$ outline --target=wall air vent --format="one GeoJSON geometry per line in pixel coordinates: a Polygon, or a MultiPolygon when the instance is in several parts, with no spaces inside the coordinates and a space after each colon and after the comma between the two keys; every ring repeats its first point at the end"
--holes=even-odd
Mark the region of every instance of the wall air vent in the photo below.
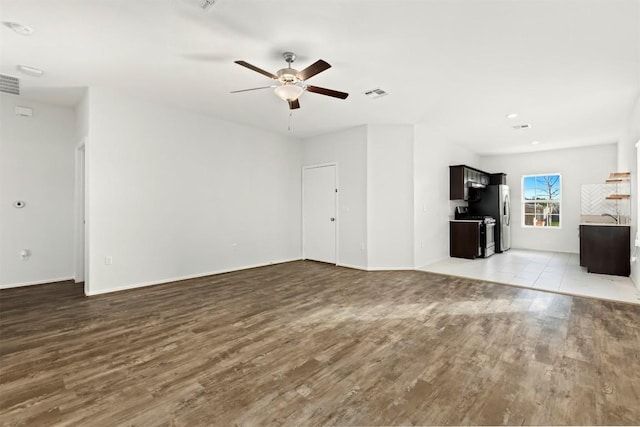
{"type": "Polygon", "coordinates": [[[513,126],[513,129],[518,130],[523,129],[527,129],[531,127],[531,125],[529,124],[519,124],[521,125],[517,125],[513,126]]]}
{"type": "Polygon", "coordinates": [[[8,75],[0,74],[0,92],[16,95],[20,95],[19,84],[19,79],[8,75]]]}
{"type": "Polygon", "coordinates": [[[382,97],[388,95],[388,93],[383,90],[379,88],[377,88],[364,92],[365,95],[373,99],[382,97]]]}

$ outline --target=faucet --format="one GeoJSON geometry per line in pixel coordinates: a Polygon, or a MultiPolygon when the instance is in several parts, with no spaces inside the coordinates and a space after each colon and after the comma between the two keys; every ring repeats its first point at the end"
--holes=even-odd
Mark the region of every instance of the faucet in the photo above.
{"type": "Polygon", "coordinates": [[[614,219],[616,224],[619,224],[619,217],[613,215],[608,213],[604,213],[600,215],[602,216],[606,216],[611,218],[614,219]]]}

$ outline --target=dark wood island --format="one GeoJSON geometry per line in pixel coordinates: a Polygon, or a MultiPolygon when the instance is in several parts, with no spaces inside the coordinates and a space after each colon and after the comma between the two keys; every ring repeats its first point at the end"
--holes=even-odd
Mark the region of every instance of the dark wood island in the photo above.
{"type": "Polygon", "coordinates": [[[625,225],[612,224],[608,225],[604,224],[580,224],[580,265],[587,268],[588,273],[595,273],[625,276],[630,276],[630,227],[625,225]]]}

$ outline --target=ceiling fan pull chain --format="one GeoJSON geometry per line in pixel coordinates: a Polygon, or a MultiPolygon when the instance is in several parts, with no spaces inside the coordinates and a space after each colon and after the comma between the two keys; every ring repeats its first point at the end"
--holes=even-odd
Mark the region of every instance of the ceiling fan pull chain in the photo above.
{"type": "Polygon", "coordinates": [[[291,131],[291,126],[292,112],[290,111],[288,123],[288,131],[291,131]]]}

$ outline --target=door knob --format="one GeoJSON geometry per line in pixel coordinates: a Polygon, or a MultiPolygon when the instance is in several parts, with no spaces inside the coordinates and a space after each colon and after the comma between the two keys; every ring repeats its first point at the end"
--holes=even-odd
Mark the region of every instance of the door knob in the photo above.
{"type": "Polygon", "coordinates": [[[334,219],[336,218],[332,217],[331,216],[330,221],[334,222],[336,220],[334,219]]]}

